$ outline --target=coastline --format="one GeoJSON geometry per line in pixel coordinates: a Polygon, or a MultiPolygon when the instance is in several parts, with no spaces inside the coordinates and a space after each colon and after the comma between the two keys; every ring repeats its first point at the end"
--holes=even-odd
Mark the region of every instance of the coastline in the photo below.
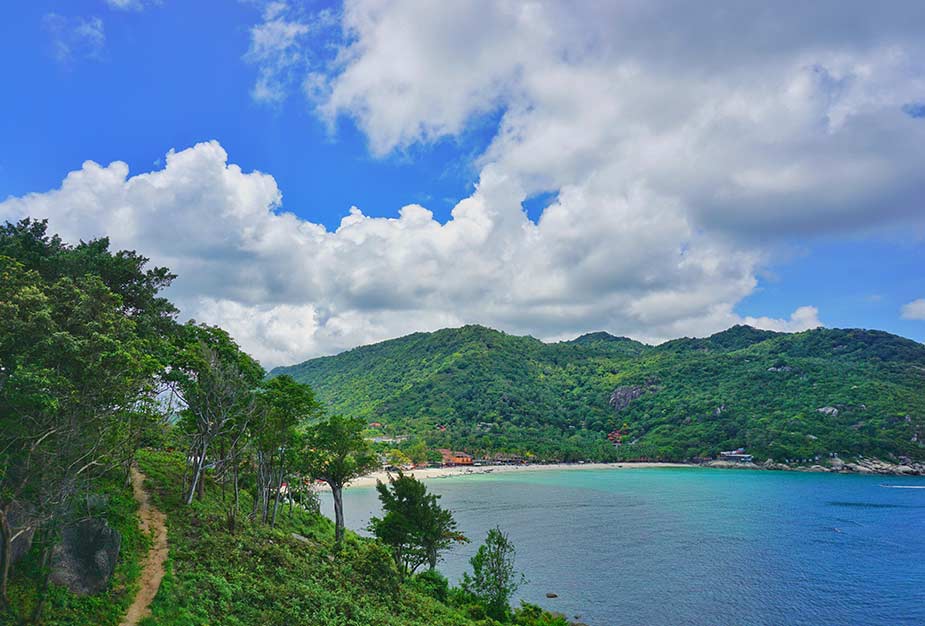
{"type": "MultiPolygon", "coordinates": [[[[463,476],[517,472],[545,471],[612,470],[651,469],[658,468],[694,468],[802,472],[896,476],[925,476],[925,466],[920,464],[904,465],[897,465],[877,460],[867,459],[854,463],[838,463],[834,467],[817,465],[807,466],[789,466],[784,464],[770,463],[759,464],[751,463],[735,463],[716,461],[701,464],[672,462],[559,463],[539,464],[432,467],[409,470],[403,472],[420,480],[430,480],[463,476]]],[[[380,470],[355,479],[347,484],[344,488],[376,486],[377,481],[387,482],[390,474],[398,473],[380,470]]]]}
{"type": "MultiPolygon", "coordinates": [[[[656,468],[684,468],[699,467],[696,465],[681,463],[639,462],[621,462],[619,463],[562,463],[540,464],[433,467],[410,470],[403,472],[420,480],[428,480],[485,474],[495,474],[516,472],[577,470],[614,470],[656,468]]],[[[377,481],[387,482],[389,474],[398,473],[381,470],[355,479],[346,485],[345,488],[375,486],[377,481]]]]}

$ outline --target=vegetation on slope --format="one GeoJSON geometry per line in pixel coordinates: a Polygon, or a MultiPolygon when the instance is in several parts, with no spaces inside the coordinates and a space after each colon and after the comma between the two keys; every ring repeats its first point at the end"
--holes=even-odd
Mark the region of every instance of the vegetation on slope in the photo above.
{"type": "MultiPolygon", "coordinates": [[[[127,477],[134,461],[148,474],[155,501],[168,517],[170,572],[159,589],[148,624],[462,625],[499,623],[484,616],[488,610],[503,623],[565,625],[564,621],[531,606],[511,613],[464,589],[451,590],[434,567],[447,543],[442,534],[452,529],[452,513],[431,505],[422,510],[426,524],[409,528],[412,548],[423,550],[431,567],[426,573],[403,579],[391,551],[383,543],[344,532],[342,514],[333,525],[312,510],[310,484],[321,479],[338,495],[346,481],[379,465],[363,432],[365,420],[322,413],[311,389],[283,375],[267,379],[264,370],[220,328],[175,321],[176,308],[159,294],[174,277],[164,268],[147,269],[147,260],[134,252],[111,252],[105,238],[72,246],[47,233],[45,222],[25,221],[0,227],[0,547],[0,624],[118,624],[138,585],[141,556],[150,540],[141,533],[127,477]]],[[[422,485],[415,493],[419,502],[435,504],[422,485]]]]}
{"type": "Polygon", "coordinates": [[[823,455],[925,458],[925,345],[880,331],[825,329],[785,334],[738,326],[704,339],[679,339],[654,347],[596,332],[569,342],[545,344],[533,338],[512,336],[476,325],[431,333],[420,333],[275,370],[311,385],[322,401],[332,408],[382,423],[388,433],[413,435],[434,447],[463,448],[475,453],[514,452],[551,460],[654,458],[673,461],[716,455],[719,451],[744,446],[759,459],[807,459],[823,455]],[[638,396],[625,403],[610,403],[615,390],[637,390],[638,396]],[[613,448],[605,435],[625,426],[621,447],[613,448]]]}
{"type": "Polygon", "coordinates": [[[174,626],[210,624],[245,625],[344,624],[421,625],[466,624],[467,617],[399,583],[398,573],[387,550],[380,544],[348,533],[341,553],[335,552],[333,525],[323,516],[295,508],[282,512],[275,527],[242,523],[234,534],[229,532],[220,489],[207,487],[205,497],[185,507],[176,486],[182,482],[185,464],[181,454],[143,451],[139,455],[139,463],[159,506],[168,516],[170,568],[152,607],[153,615],[145,624],[174,626]]]}

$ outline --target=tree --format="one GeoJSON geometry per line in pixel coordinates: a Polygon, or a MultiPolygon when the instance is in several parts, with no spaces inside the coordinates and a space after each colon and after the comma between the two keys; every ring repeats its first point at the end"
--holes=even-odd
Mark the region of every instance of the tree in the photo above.
{"type": "Polygon", "coordinates": [[[297,382],[287,375],[281,375],[263,382],[258,397],[258,415],[253,428],[257,462],[257,486],[260,499],[262,520],[267,523],[269,516],[271,525],[275,525],[282,483],[292,466],[292,448],[297,436],[297,426],[318,415],[321,409],[310,387],[297,382]],[[272,516],[268,513],[270,493],[274,494],[272,516]]]}
{"type": "Polygon", "coordinates": [[[390,450],[386,453],[386,457],[388,464],[396,468],[401,468],[411,464],[411,459],[400,450],[396,448],[390,450]]]}
{"type": "Polygon", "coordinates": [[[342,490],[346,483],[378,467],[378,461],[369,444],[362,435],[366,424],[363,419],[332,416],[310,427],[305,434],[302,455],[302,461],[307,474],[328,484],[333,496],[335,516],[335,544],[339,549],[344,535],[344,524],[342,490]]]}
{"type": "MultiPolygon", "coordinates": [[[[92,487],[94,480],[107,470],[129,464],[144,427],[157,415],[155,400],[173,325],[174,307],[156,295],[173,278],[165,269],[144,270],[147,260],[131,252],[110,253],[107,240],[98,240],[72,247],[47,234],[45,222],[24,221],[0,226],[0,462],[0,599],[5,600],[13,535],[8,516],[13,507],[26,503],[31,507],[30,523],[37,537],[50,537],[73,516],[76,496],[92,487]]],[[[41,610],[41,599],[35,604],[34,616],[41,610]]]]}
{"type": "Polygon", "coordinates": [[[490,530],[484,543],[470,560],[473,570],[472,576],[465,573],[462,582],[463,589],[474,596],[484,605],[489,616],[500,621],[505,620],[510,610],[509,603],[511,597],[526,579],[516,571],[514,563],[516,554],[515,548],[505,533],[496,527],[490,530]]]}
{"type": "Polygon", "coordinates": [[[392,549],[393,557],[402,576],[413,575],[420,566],[427,563],[431,571],[435,569],[440,553],[456,542],[468,541],[459,531],[450,511],[439,506],[438,501],[440,496],[428,492],[423,482],[399,472],[397,477],[390,478],[389,485],[377,480],[377,489],[384,513],[382,518],[373,517],[368,528],[381,540],[392,549]]]}
{"type": "Polygon", "coordinates": [[[233,451],[243,444],[250,422],[256,411],[256,391],[265,375],[262,367],[252,358],[241,350],[226,332],[220,328],[190,323],[183,327],[173,361],[170,378],[174,383],[174,389],[185,407],[181,414],[181,423],[190,436],[188,459],[191,469],[190,482],[185,500],[189,505],[199,489],[200,495],[204,485],[203,476],[212,444],[224,436],[230,440],[229,447],[233,451]]]}

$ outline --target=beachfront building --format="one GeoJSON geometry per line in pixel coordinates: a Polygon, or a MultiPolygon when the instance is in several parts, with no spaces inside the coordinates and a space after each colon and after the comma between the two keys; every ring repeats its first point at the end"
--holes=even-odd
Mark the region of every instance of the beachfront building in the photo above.
{"type": "Polygon", "coordinates": [[[441,455],[443,465],[448,466],[465,465],[463,466],[473,465],[473,457],[465,452],[452,451],[448,449],[439,449],[438,451],[441,455]]]}
{"type": "Polygon", "coordinates": [[[720,460],[731,462],[746,463],[751,463],[753,459],[752,455],[746,454],[744,448],[735,449],[737,450],[720,452],[720,460]]]}

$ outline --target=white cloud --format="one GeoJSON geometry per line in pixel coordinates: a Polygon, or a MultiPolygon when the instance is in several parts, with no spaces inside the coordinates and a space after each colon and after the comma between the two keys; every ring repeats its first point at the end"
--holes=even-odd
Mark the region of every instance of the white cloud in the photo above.
{"type": "Polygon", "coordinates": [[[788,319],[742,318],[734,307],[757,286],[756,277],[774,257],[777,243],[802,236],[923,223],[925,123],[902,110],[925,93],[920,30],[925,4],[896,2],[888,12],[868,4],[821,1],[790,6],[786,13],[759,1],[727,4],[513,2],[482,0],[462,3],[350,0],[339,18],[344,36],[328,63],[321,62],[334,14],[309,14],[282,2],[263,3],[262,22],[253,28],[246,58],[258,70],[254,98],[275,103],[301,87],[324,118],[351,117],[369,138],[370,150],[380,156],[461,133],[486,112],[501,117],[488,149],[476,159],[476,190],[454,207],[451,219],[442,224],[422,205],[402,206],[396,218],[372,218],[353,208],[335,231],[281,211],[282,195],[271,175],[239,170],[216,141],[169,154],[163,169],[130,177],[124,162],[101,166],[91,162],[67,176],[60,189],[0,202],[0,218],[45,217],[68,239],[110,233],[116,246],[137,248],[181,274],[171,293],[188,316],[225,325],[266,364],[287,362],[413,331],[473,322],[552,339],[600,329],[651,341],[685,335],[702,335],[742,322],[779,330],[803,330],[820,324],[815,307],[800,307],[788,319]],[[522,201],[544,191],[556,196],[534,224],[522,212],[522,201]]]}
{"type": "Polygon", "coordinates": [[[257,101],[264,103],[279,103],[285,100],[292,85],[299,82],[299,72],[305,72],[310,64],[310,52],[304,45],[307,35],[333,25],[333,14],[326,10],[311,14],[292,8],[284,1],[267,2],[263,8],[263,21],[250,29],[250,46],[244,57],[245,61],[257,68],[258,76],[250,95],[257,101]]]}
{"type": "Polygon", "coordinates": [[[925,124],[903,112],[903,106],[925,94],[925,75],[918,61],[925,49],[913,23],[924,16],[921,3],[894,3],[888,13],[869,5],[820,1],[777,12],[764,3],[678,5],[667,2],[591,3],[475,1],[463,3],[421,3],[410,0],[353,0],[346,2],[343,23],[347,36],[328,75],[318,111],[330,121],[343,114],[356,120],[377,156],[461,133],[475,116],[494,111],[504,112],[498,131],[480,162],[516,180],[526,194],[595,184],[623,197],[643,187],[651,197],[679,204],[695,225],[753,239],[864,228],[922,217],[925,124]]]}
{"type": "Polygon", "coordinates": [[[764,317],[745,317],[743,323],[762,329],[782,332],[797,332],[817,328],[823,325],[818,316],[818,308],[811,306],[801,306],[792,313],[789,319],[783,319],[764,317]]]}
{"type": "Polygon", "coordinates": [[[140,0],[105,0],[106,4],[111,8],[118,10],[141,10],[145,4],[140,0]]]}
{"type": "Polygon", "coordinates": [[[909,320],[925,320],[925,298],[920,298],[906,304],[901,307],[901,318],[909,320]]]}
{"type": "Polygon", "coordinates": [[[454,207],[451,220],[441,225],[424,206],[405,205],[397,218],[372,218],[353,208],[335,231],[280,211],[281,194],[272,176],[227,163],[227,154],[216,141],[168,154],[163,169],[130,177],[126,163],[115,162],[105,167],[89,161],[65,178],[60,188],[0,202],[0,219],[49,218],[52,229],[71,241],[109,234],[115,247],[137,249],[180,274],[170,293],[187,317],[227,326],[247,349],[268,365],[284,363],[406,333],[474,322],[553,339],[602,328],[648,340],[708,333],[741,321],[732,307],[755,287],[754,271],[762,255],[725,244],[723,239],[695,231],[678,206],[651,198],[642,189],[630,197],[611,197],[604,188],[565,189],[537,225],[528,220],[518,205],[522,192],[512,180],[487,167],[474,194],[454,207]]]}
{"type": "Polygon", "coordinates": [[[78,59],[86,58],[91,59],[99,59],[105,47],[106,40],[104,23],[99,17],[67,17],[54,13],[49,13],[43,16],[42,25],[50,39],[52,56],[58,61],[66,64],[78,59]]]}

